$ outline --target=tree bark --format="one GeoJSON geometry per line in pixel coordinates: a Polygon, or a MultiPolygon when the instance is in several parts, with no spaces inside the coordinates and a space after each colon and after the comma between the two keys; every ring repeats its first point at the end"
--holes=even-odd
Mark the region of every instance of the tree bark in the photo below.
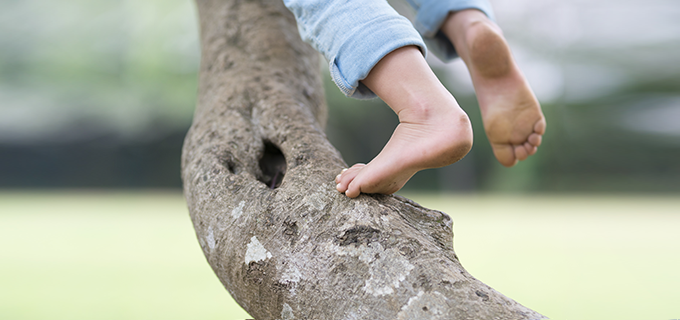
{"type": "Polygon", "coordinates": [[[319,55],[299,38],[293,17],[279,0],[196,0],[200,19],[202,52],[197,110],[183,148],[182,173],[185,195],[199,242],[209,263],[220,280],[236,301],[256,319],[540,319],[544,317],[506,297],[475,279],[463,269],[453,250],[452,220],[444,213],[424,208],[400,196],[362,195],[356,199],[349,199],[335,190],[334,177],[345,165],[339,153],[326,139],[324,128],[327,114],[321,81],[319,55]]]}

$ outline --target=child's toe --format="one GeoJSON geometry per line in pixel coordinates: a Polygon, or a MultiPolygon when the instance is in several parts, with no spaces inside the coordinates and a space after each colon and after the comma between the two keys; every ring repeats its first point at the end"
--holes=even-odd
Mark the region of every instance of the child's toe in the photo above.
{"type": "Polygon", "coordinates": [[[531,133],[527,139],[528,143],[529,143],[532,145],[537,147],[540,146],[540,145],[542,141],[542,135],[541,135],[537,133],[531,133]]]}
{"type": "Polygon", "coordinates": [[[356,183],[350,183],[346,191],[345,190],[345,195],[350,198],[355,198],[359,196],[361,192],[361,187],[360,189],[359,183],[355,182],[356,183]]]}
{"type": "Polygon", "coordinates": [[[336,181],[337,183],[336,188],[339,192],[347,194],[349,187],[351,183],[365,165],[363,164],[356,164],[348,169],[344,169],[341,173],[336,181]]]}
{"type": "Polygon", "coordinates": [[[537,147],[528,142],[525,142],[524,145],[525,150],[526,150],[528,155],[534,155],[537,151],[537,147]]]}
{"type": "Polygon", "coordinates": [[[515,156],[517,160],[522,161],[526,159],[529,155],[527,151],[524,146],[525,145],[517,145],[519,146],[515,146],[514,149],[515,156]]]}
{"type": "Polygon", "coordinates": [[[534,132],[540,134],[538,135],[542,135],[545,133],[546,127],[546,122],[544,118],[541,118],[534,126],[534,132]]]}
{"type": "Polygon", "coordinates": [[[494,154],[497,159],[503,166],[507,167],[511,167],[516,164],[517,161],[514,153],[513,146],[508,144],[493,144],[492,146],[494,154]]]}

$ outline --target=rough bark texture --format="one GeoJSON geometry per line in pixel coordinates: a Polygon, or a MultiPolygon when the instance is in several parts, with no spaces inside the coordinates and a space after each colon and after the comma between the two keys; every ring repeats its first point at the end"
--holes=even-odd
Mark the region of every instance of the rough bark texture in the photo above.
{"type": "Polygon", "coordinates": [[[452,221],[446,214],[424,208],[407,199],[395,196],[363,195],[356,199],[349,199],[335,190],[333,178],[345,165],[336,149],[328,142],[324,133],[326,110],[319,69],[319,55],[299,38],[294,19],[280,1],[197,0],[201,27],[202,56],[198,105],[183,151],[182,170],[185,194],[200,245],[216,275],[238,303],[256,319],[542,319],[541,315],[518,304],[475,279],[462,268],[452,248],[452,221]]]}

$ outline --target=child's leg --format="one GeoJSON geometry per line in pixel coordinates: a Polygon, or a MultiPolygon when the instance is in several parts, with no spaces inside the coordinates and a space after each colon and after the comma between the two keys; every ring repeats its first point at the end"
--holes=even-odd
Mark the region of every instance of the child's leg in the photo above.
{"type": "Polygon", "coordinates": [[[336,179],[338,191],[343,192],[349,197],[355,198],[361,193],[377,193],[390,194],[397,191],[418,171],[425,169],[446,166],[459,160],[470,151],[472,143],[472,133],[468,117],[460,108],[454,98],[438,80],[425,61],[421,53],[416,47],[408,46],[393,51],[380,60],[362,82],[388,104],[399,117],[400,122],[390,139],[379,155],[366,165],[358,164],[340,174],[336,179]]]}
{"type": "Polygon", "coordinates": [[[424,53],[426,49],[421,36],[413,27],[410,21],[396,12],[386,1],[364,0],[340,1],[316,0],[283,0],[285,4],[295,16],[301,37],[328,59],[331,77],[338,87],[346,96],[362,99],[377,97],[360,80],[365,79],[373,67],[385,56],[398,48],[411,45],[418,46],[424,53]]]}
{"type": "Polygon", "coordinates": [[[367,165],[357,165],[339,175],[337,189],[350,197],[357,197],[361,192],[390,194],[399,190],[414,173],[423,169],[444,166],[459,160],[470,150],[472,139],[472,133],[467,115],[460,109],[455,100],[436,78],[425,61],[422,52],[425,48],[422,38],[407,19],[397,13],[386,1],[364,0],[342,1],[312,0],[283,0],[296,18],[301,36],[328,59],[331,76],[342,92],[351,97],[368,98],[378,95],[398,114],[400,122],[393,135],[380,154],[367,165]]]}
{"type": "Polygon", "coordinates": [[[514,60],[499,27],[480,11],[472,9],[452,13],[447,17],[441,29],[453,43],[457,52],[468,67],[478,99],[486,133],[498,161],[505,166],[511,166],[536,152],[546,128],[546,123],[539,104],[526,80],[514,60]]]}

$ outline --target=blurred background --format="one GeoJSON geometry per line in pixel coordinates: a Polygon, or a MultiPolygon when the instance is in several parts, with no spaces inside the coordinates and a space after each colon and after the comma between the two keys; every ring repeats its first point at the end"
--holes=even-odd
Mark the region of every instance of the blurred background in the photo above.
{"type": "MultiPolygon", "coordinates": [[[[106,1],[67,0],[53,3],[39,0],[1,1],[0,21],[0,188],[65,188],[114,187],[180,188],[179,158],[183,137],[191,122],[196,93],[199,52],[195,9],[189,0],[106,1]]],[[[461,60],[446,65],[430,55],[429,62],[473,120],[476,141],[472,152],[459,163],[445,168],[420,172],[404,190],[509,191],[585,191],[680,192],[680,45],[680,5],[674,0],[652,0],[640,8],[636,1],[523,1],[495,0],[495,10],[516,57],[541,102],[549,125],[540,153],[510,170],[497,164],[486,141],[470,79],[461,60]]],[[[330,110],[328,137],[349,163],[367,162],[379,152],[397,124],[396,116],[380,100],[360,101],[344,98],[326,75],[327,98],[330,110]]],[[[393,1],[401,13],[411,15],[410,8],[401,2],[393,1]]]]}
{"type": "MultiPolygon", "coordinates": [[[[0,0],[0,319],[243,319],[248,316],[233,302],[202,258],[181,195],[180,154],[184,136],[190,125],[196,98],[199,51],[196,10],[190,0],[61,0],[0,0]]],[[[462,161],[448,167],[419,172],[401,192],[427,206],[447,212],[455,221],[456,249],[467,269],[505,294],[555,319],[680,319],[678,286],[680,278],[674,268],[680,261],[680,53],[680,2],[673,0],[630,1],[626,0],[492,0],[498,20],[520,65],[538,96],[549,126],[538,154],[508,170],[497,163],[488,145],[469,76],[461,60],[446,64],[431,55],[427,60],[472,119],[475,132],[475,147],[462,161]]],[[[379,100],[361,101],[345,98],[324,72],[329,111],[327,135],[349,164],[370,161],[386,143],[397,123],[396,115],[379,100]]],[[[400,1],[390,1],[403,15],[412,16],[411,9],[400,1]]]]}

